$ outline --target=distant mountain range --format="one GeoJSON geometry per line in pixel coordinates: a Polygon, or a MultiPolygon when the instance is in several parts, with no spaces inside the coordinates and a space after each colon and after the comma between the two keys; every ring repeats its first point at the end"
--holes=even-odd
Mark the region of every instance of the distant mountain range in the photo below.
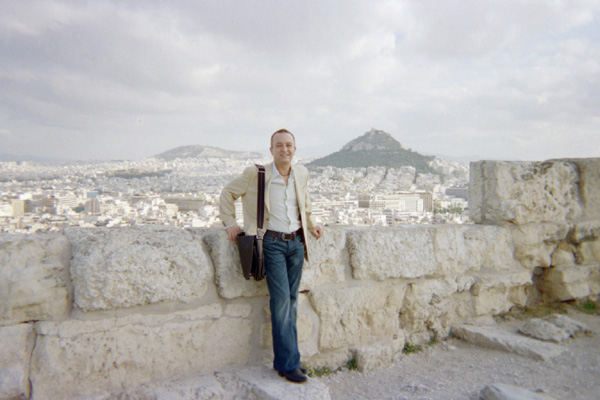
{"type": "MultiPolygon", "coordinates": [[[[324,157],[316,159],[307,164],[308,169],[321,166],[348,167],[359,168],[373,166],[382,166],[392,168],[398,168],[404,166],[414,166],[418,172],[427,173],[436,172],[428,166],[435,156],[426,156],[405,148],[388,133],[380,130],[372,129],[372,130],[344,145],[341,150],[324,157]]],[[[215,147],[196,145],[189,145],[175,148],[153,156],[156,158],[168,161],[180,158],[215,158],[234,159],[238,160],[264,158],[263,154],[256,152],[232,151],[215,147]]]]}
{"type": "MultiPolygon", "coordinates": [[[[394,138],[388,133],[381,130],[372,129],[363,135],[349,142],[338,151],[324,157],[315,159],[305,165],[310,168],[325,166],[362,168],[360,167],[379,166],[394,168],[405,166],[414,166],[418,172],[434,172],[428,164],[437,157],[431,155],[424,155],[405,148],[394,138]]],[[[268,156],[260,152],[226,150],[218,147],[195,145],[187,145],[174,148],[153,156],[155,158],[167,161],[189,158],[217,158],[237,160],[251,160],[262,159],[268,156]]],[[[0,161],[30,161],[40,163],[50,163],[73,162],[65,159],[37,157],[33,156],[4,154],[0,153],[0,161]]],[[[439,159],[452,160],[452,157],[438,156],[439,159]]],[[[472,159],[482,159],[477,156],[472,159]]],[[[463,162],[470,160],[455,160],[463,162]]]]}
{"type": "Polygon", "coordinates": [[[262,158],[265,156],[260,153],[255,152],[237,151],[226,150],[216,147],[196,145],[189,145],[185,146],[181,146],[164,152],[154,156],[156,158],[169,161],[179,158],[214,158],[237,159],[251,159],[262,158]]]}
{"type": "Polygon", "coordinates": [[[372,130],[346,144],[341,150],[325,157],[314,160],[306,165],[309,167],[328,166],[341,167],[352,167],[356,168],[374,166],[381,166],[395,168],[406,166],[413,166],[420,172],[435,172],[429,167],[429,163],[436,157],[423,155],[408,149],[404,149],[400,142],[393,138],[390,134],[380,130],[372,130]]]}

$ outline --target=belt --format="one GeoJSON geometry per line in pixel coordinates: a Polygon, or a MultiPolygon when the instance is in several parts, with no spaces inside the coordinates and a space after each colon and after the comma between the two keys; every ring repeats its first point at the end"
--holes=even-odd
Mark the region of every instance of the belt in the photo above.
{"type": "Polygon", "coordinates": [[[291,233],[285,233],[269,230],[267,230],[263,236],[267,236],[277,238],[286,241],[294,240],[294,239],[302,234],[302,228],[300,228],[296,231],[291,233]]]}

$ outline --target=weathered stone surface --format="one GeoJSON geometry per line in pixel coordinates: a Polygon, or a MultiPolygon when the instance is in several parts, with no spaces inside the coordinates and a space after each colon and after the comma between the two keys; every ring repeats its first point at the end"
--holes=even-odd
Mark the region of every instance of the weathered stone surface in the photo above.
{"type": "Polygon", "coordinates": [[[587,264],[600,263],[600,220],[590,220],[575,224],[569,235],[570,241],[574,243],[574,250],[573,250],[576,261],[579,264],[587,264]]]}
{"type": "Polygon", "coordinates": [[[252,305],[245,303],[237,303],[235,304],[230,304],[225,307],[224,315],[230,317],[238,317],[245,318],[249,317],[252,310],[252,305]]]}
{"type": "Polygon", "coordinates": [[[241,399],[264,400],[287,400],[291,399],[298,400],[330,400],[329,390],[326,385],[315,379],[310,379],[307,383],[300,385],[291,384],[279,376],[272,368],[265,366],[234,368],[209,374],[176,379],[162,382],[146,383],[137,388],[128,390],[120,394],[118,398],[123,399],[181,400],[224,400],[241,399]]]}
{"type": "Polygon", "coordinates": [[[568,350],[568,349],[555,344],[543,342],[522,336],[512,332],[505,331],[496,326],[480,326],[458,325],[452,327],[452,332],[462,339],[470,343],[483,347],[500,350],[507,352],[514,353],[537,360],[550,360],[558,356],[568,350]]]}
{"type": "Polygon", "coordinates": [[[235,375],[239,380],[251,386],[252,390],[250,393],[253,397],[248,396],[243,398],[254,398],[258,400],[286,400],[290,399],[309,400],[331,400],[329,390],[325,384],[316,379],[310,379],[302,385],[292,384],[282,378],[270,367],[262,366],[264,367],[247,368],[236,370],[235,375]]]}
{"type": "Polygon", "coordinates": [[[247,280],[243,277],[237,246],[229,241],[227,234],[223,228],[214,228],[203,231],[203,239],[209,250],[210,257],[214,266],[215,272],[215,281],[219,295],[226,299],[231,299],[239,297],[246,297],[265,296],[269,293],[266,283],[266,279],[258,282],[253,279],[247,280]]]}
{"type": "Polygon", "coordinates": [[[396,357],[401,354],[405,343],[404,335],[399,335],[399,338],[394,340],[381,342],[366,346],[361,346],[355,350],[355,356],[358,370],[362,372],[375,370],[391,366],[395,361],[396,357]]]}
{"type": "Polygon", "coordinates": [[[532,319],[519,328],[519,332],[537,339],[556,342],[557,343],[581,333],[591,333],[590,327],[583,323],[574,320],[564,315],[554,314],[550,316],[542,319],[532,319]]]}
{"type": "Polygon", "coordinates": [[[551,259],[551,266],[571,266],[576,264],[576,260],[575,255],[576,251],[574,246],[572,244],[564,242],[560,242],[552,254],[551,259]]]}
{"type": "Polygon", "coordinates": [[[525,305],[527,297],[525,294],[525,287],[532,285],[532,277],[530,272],[521,269],[519,270],[500,272],[487,270],[483,270],[479,272],[474,276],[475,282],[471,288],[471,291],[475,315],[494,315],[508,311],[515,305],[525,305]]]}
{"type": "Polygon", "coordinates": [[[479,270],[483,268],[498,270],[504,270],[517,268],[517,263],[513,257],[514,247],[510,230],[506,227],[475,225],[440,225],[432,228],[434,244],[434,252],[437,265],[436,274],[439,275],[452,277],[479,270]]]}
{"type": "Polygon", "coordinates": [[[10,326],[0,327],[0,399],[12,399],[29,398],[30,394],[29,375],[29,367],[31,356],[35,341],[35,333],[33,329],[33,324],[19,324],[10,326]]]}
{"type": "Polygon", "coordinates": [[[33,353],[31,369],[31,381],[36,400],[78,397],[89,398],[107,391],[116,393],[141,383],[182,377],[235,365],[244,365],[248,362],[252,332],[252,320],[224,316],[221,304],[213,304],[193,310],[177,312],[165,315],[143,315],[137,314],[119,318],[106,318],[98,320],[70,320],[62,322],[41,322],[35,325],[38,336],[37,343],[33,353]]]}
{"type": "Polygon", "coordinates": [[[475,315],[479,316],[488,315],[494,315],[507,312],[515,305],[511,300],[510,297],[511,290],[507,288],[501,288],[495,287],[485,290],[479,291],[477,295],[473,297],[473,304],[475,312],[475,315]]]}
{"type": "Polygon", "coordinates": [[[425,343],[433,336],[440,338],[447,336],[449,325],[455,315],[463,312],[467,315],[472,315],[472,296],[467,293],[458,294],[459,286],[454,280],[447,278],[443,280],[431,279],[418,281],[409,284],[400,314],[401,327],[406,333],[406,340],[412,343],[425,343]]]}
{"type": "Polygon", "coordinates": [[[519,387],[503,384],[493,384],[487,385],[480,391],[479,400],[555,400],[546,394],[533,392],[519,387]]]}
{"type": "Polygon", "coordinates": [[[600,265],[574,265],[576,266],[546,268],[538,280],[538,288],[543,294],[545,300],[552,301],[562,301],[588,297],[588,296],[597,294],[600,289],[600,265]]]}
{"type": "Polygon", "coordinates": [[[581,195],[584,207],[584,215],[585,219],[600,219],[600,158],[587,158],[585,159],[575,159],[569,161],[576,164],[579,168],[581,195]]]}
{"type": "Polygon", "coordinates": [[[471,289],[472,294],[476,296],[480,295],[481,292],[494,288],[506,289],[511,288],[528,285],[532,284],[532,276],[531,272],[522,269],[518,270],[499,272],[487,269],[486,270],[482,270],[475,274],[475,282],[471,289]]]}
{"type": "Polygon", "coordinates": [[[423,226],[412,226],[403,228],[359,229],[349,230],[347,234],[347,243],[353,275],[354,279],[373,279],[381,281],[392,278],[415,278],[433,274],[437,266],[433,250],[433,241],[430,229],[423,226]]]}
{"type": "Polygon", "coordinates": [[[562,329],[566,332],[572,337],[578,334],[583,333],[592,333],[591,329],[587,324],[580,322],[568,317],[563,315],[554,314],[543,319],[546,321],[562,329]]]}
{"type": "Polygon", "coordinates": [[[310,292],[309,299],[320,319],[319,350],[323,351],[369,343],[379,339],[393,338],[397,335],[400,328],[398,315],[403,303],[406,287],[403,283],[390,282],[382,284],[366,284],[358,286],[333,288],[318,288],[310,292]]]}
{"type": "Polygon", "coordinates": [[[328,227],[321,238],[317,240],[309,233],[307,236],[310,248],[310,261],[305,263],[303,269],[300,290],[309,290],[318,286],[342,282],[345,280],[345,267],[343,258],[343,254],[346,240],[346,232],[344,228],[328,227]]]}
{"type": "Polygon", "coordinates": [[[577,248],[575,252],[575,258],[579,264],[600,264],[600,240],[597,241],[581,243],[577,248]]]}
{"type": "Polygon", "coordinates": [[[207,399],[214,400],[226,400],[240,396],[240,398],[249,393],[249,385],[242,385],[231,392],[226,390],[221,384],[215,374],[205,375],[193,377],[182,377],[167,381],[145,383],[136,388],[130,388],[118,395],[113,396],[113,398],[123,399],[140,400],[201,400],[207,399]]]}
{"type": "Polygon", "coordinates": [[[11,235],[5,234],[0,236],[0,325],[10,324],[34,320],[46,320],[64,317],[70,312],[72,303],[72,287],[69,275],[69,263],[71,256],[71,248],[67,239],[61,234],[27,235],[11,235]]]}
{"type": "Polygon", "coordinates": [[[85,311],[116,309],[168,301],[177,301],[188,302],[203,295],[212,281],[213,271],[204,254],[200,240],[196,240],[189,232],[177,228],[144,226],[144,227],[119,228],[67,229],[67,234],[73,245],[73,258],[71,264],[71,272],[74,288],[74,302],[81,309],[85,311]]]}
{"type": "Polygon", "coordinates": [[[335,350],[322,352],[315,355],[307,360],[307,364],[314,368],[321,368],[325,367],[331,370],[346,366],[349,361],[354,358],[354,352],[347,348],[344,348],[335,350]]]}
{"type": "Polygon", "coordinates": [[[579,169],[573,162],[565,161],[523,162],[482,161],[471,164],[469,208],[472,219],[477,223],[513,223],[519,225],[530,223],[574,221],[583,215],[583,209],[579,199],[579,169]]]}
{"type": "Polygon", "coordinates": [[[532,319],[520,327],[519,327],[518,331],[523,334],[540,340],[549,341],[559,343],[564,340],[569,338],[571,336],[566,331],[547,321],[542,319],[532,319]]]}
{"type": "Polygon", "coordinates": [[[572,242],[576,243],[580,243],[588,241],[596,241],[600,240],[600,219],[595,219],[591,220],[587,220],[574,224],[569,234],[569,238],[572,242]]]}
{"type": "Polygon", "coordinates": [[[555,252],[560,242],[566,239],[569,232],[569,225],[565,223],[558,224],[550,223],[544,223],[542,224],[532,224],[517,226],[512,228],[512,234],[515,245],[515,257],[525,268],[530,269],[537,267],[546,267],[551,265],[553,252],[555,252]]]}

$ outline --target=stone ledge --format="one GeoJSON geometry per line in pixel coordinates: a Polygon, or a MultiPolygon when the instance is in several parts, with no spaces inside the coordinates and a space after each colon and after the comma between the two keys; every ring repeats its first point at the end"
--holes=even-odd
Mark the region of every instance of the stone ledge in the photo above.
{"type": "Polygon", "coordinates": [[[498,326],[480,326],[458,325],[452,327],[452,331],[455,335],[472,344],[483,347],[517,354],[533,359],[547,361],[557,357],[569,349],[554,344],[542,342],[534,339],[528,338],[512,332],[499,329],[498,326]]]}
{"type": "Polygon", "coordinates": [[[163,382],[155,384],[146,384],[137,389],[122,393],[119,398],[151,398],[155,400],[198,400],[211,398],[215,400],[238,399],[269,400],[331,400],[330,393],[326,385],[315,379],[310,379],[306,384],[297,384],[291,383],[282,378],[271,368],[267,366],[237,368],[209,374],[163,382]]]}

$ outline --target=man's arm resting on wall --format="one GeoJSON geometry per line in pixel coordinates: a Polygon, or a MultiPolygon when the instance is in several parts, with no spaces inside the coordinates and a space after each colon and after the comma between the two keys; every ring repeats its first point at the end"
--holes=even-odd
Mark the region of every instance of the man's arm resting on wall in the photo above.
{"type": "Polygon", "coordinates": [[[316,224],[312,215],[312,204],[309,197],[307,189],[305,195],[305,211],[308,229],[313,235],[317,240],[322,236],[324,232],[324,228],[320,225],[316,224]]]}
{"type": "Polygon", "coordinates": [[[219,208],[220,218],[225,226],[230,241],[235,243],[238,234],[242,232],[242,230],[237,224],[235,214],[235,200],[246,193],[250,179],[249,175],[246,173],[247,169],[243,174],[233,180],[222,189],[220,197],[219,208]]]}

